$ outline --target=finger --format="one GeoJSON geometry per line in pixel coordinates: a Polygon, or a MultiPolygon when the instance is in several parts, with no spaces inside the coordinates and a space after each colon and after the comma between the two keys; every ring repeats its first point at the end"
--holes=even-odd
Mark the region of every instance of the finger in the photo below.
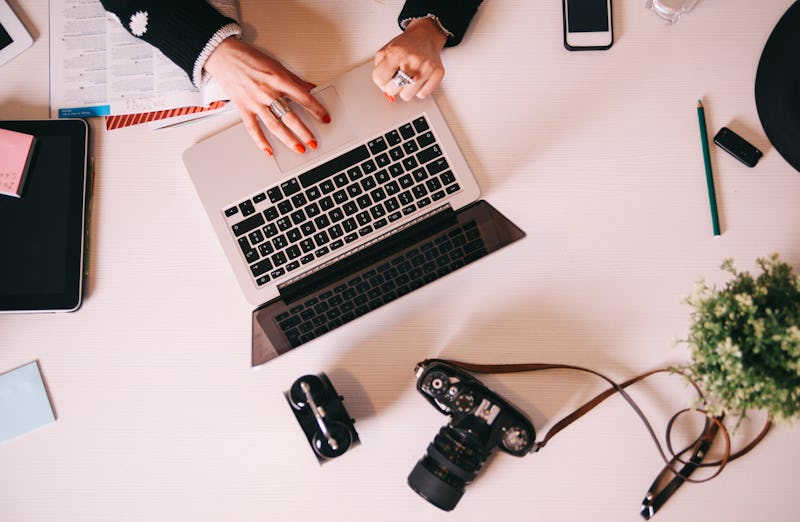
{"type": "Polygon", "coordinates": [[[272,146],[266,138],[259,124],[256,115],[250,112],[242,112],[241,115],[243,123],[248,133],[259,148],[266,153],[271,156],[274,154],[272,146]]]}
{"type": "Polygon", "coordinates": [[[288,129],[284,123],[274,116],[268,106],[264,108],[258,115],[261,120],[269,131],[274,135],[284,144],[289,148],[301,154],[305,152],[305,145],[299,142],[296,136],[288,129]]]}
{"type": "Polygon", "coordinates": [[[373,71],[373,81],[379,88],[383,88],[393,77],[397,69],[397,65],[387,58],[386,54],[383,54],[381,60],[377,62],[373,71]]]}
{"type": "Polygon", "coordinates": [[[391,96],[397,96],[403,88],[392,79],[391,79],[382,85],[382,90],[387,94],[391,96]]]}
{"type": "Polygon", "coordinates": [[[435,69],[427,79],[424,84],[415,95],[419,98],[424,98],[428,96],[440,85],[442,80],[444,76],[444,69],[435,69]]]}
{"type": "Polygon", "coordinates": [[[329,123],[331,120],[329,113],[325,108],[309,91],[315,87],[315,85],[302,79],[291,73],[290,74],[293,80],[287,87],[284,93],[307,110],[316,118],[324,123],[329,123]]]}
{"type": "Polygon", "coordinates": [[[421,88],[426,81],[423,77],[419,79],[415,79],[414,83],[407,85],[400,90],[400,96],[403,100],[408,101],[414,98],[421,88]]]}
{"type": "Polygon", "coordinates": [[[331,119],[327,109],[317,100],[315,96],[305,91],[299,90],[295,92],[287,92],[290,98],[296,102],[312,114],[317,119],[325,123],[330,123],[331,119]]]}
{"type": "Polygon", "coordinates": [[[313,134],[298,116],[295,112],[292,111],[285,114],[281,119],[284,125],[303,143],[315,150],[317,146],[317,142],[313,134]]]}

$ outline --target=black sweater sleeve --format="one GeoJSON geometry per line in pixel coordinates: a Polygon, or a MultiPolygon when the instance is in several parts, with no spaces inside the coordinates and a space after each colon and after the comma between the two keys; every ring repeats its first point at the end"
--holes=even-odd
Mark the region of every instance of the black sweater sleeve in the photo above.
{"type": "Polygon", "coordinates": [[[446,29],[452,33],[446,42],[446,46],[455,46],[461,41],[482,0],[407,0],[398,18],[398,23],[402,25],[403,21],[413,18],[425,17],[429,14],[435,15],[446,29]]]}
{"type": "Polygon", "coordinates": [[[100,0],[104,8],[118,17],[124,28],[129,32],[154,46],[179,66],[192,78],[195,63],[206,45],[219,29],[236,21],[222,15],[205,0],[100,0]]]}

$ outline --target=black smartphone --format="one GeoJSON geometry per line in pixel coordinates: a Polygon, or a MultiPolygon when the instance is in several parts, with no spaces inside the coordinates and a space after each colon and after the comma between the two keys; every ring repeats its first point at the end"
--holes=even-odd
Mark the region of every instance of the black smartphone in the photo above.
{"type": "Polygon", "coordinates": [[[714,142],[724,150],[749,167],[754,167],[762,156],[762,152],[733,131],[726,127],[722,127],[718,133],[714,136],[714,142]]]}
{"type": "Polygon", "coordinates": [[[584,50],[604,50],[610,48],[613,43],[612,8],[612,0],[562,0],[563,25],[564,43],[565,48],[571,51],[584,50]]]}

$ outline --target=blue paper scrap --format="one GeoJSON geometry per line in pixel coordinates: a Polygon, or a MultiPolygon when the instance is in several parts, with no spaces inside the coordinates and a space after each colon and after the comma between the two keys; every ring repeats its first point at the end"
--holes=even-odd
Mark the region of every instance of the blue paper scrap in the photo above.
{"type": "Polygon", "coordinates": [[[35,361],[0,375],[0,443],[54,421],[55,417],[40,372],[38,363],[35,361]]]}

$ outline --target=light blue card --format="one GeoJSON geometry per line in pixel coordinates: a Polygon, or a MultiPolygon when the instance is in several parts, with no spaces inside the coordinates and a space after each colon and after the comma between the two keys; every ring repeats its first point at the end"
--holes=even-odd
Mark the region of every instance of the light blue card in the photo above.
{"type": "Polygon", "coordinates": [[[0,443],[54,421],[55,417],[36,361],[0,375],[0,443]]]}

